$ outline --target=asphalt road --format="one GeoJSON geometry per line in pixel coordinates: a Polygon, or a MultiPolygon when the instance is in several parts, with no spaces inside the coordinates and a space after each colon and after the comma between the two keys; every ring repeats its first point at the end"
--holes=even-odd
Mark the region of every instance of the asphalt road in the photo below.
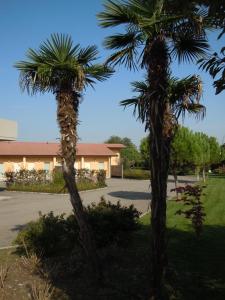
{"type": "MultiPolygon", "coordinates": [[[[68,195],[18,192],[0,191],[0,247],[4,247],[10,245],[18,232],[27,222],[37,219],[39,212],[46,213],[52,211],[56,214],[66,213],[70,213],[72,210],[68,195]]],[[[120,199],[121,204],[126,206],[133,204],[140,212],[144,213],[149,209],[150,197],[150,188],[149,181],[145,180],[108,179],[107,184],[107,188],[91,191],[80,192],[84,205],[87,205],[93,202],[98,202],[102,195],[107,200],[109,200],[115,204],[120,199]]],[[[175,187],[172,179],[170,176],[168,183],[168,197],[172,197],[171,189],[175,187]]],[[[194,181],[189,177],[180,177],[180,183],[190,183],[194,181]]]]}

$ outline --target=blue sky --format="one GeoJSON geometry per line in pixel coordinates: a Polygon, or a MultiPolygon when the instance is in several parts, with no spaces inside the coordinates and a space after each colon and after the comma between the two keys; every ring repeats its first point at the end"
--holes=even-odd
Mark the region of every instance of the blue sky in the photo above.
{"type": "MultiPolygon", "coordinates": [[[[41,0],[37,1],[31,0],[9,0],[0,2],[0,17],[1,21],[0,34],[1,39],[0,54],[0,88],[1,94],[0,101],[1,109],[0,118],[12,119],[18,121],[19,129],[18,140],[35,141],[55,141],[59,136],[56,120],[56,103],[53,95],[49,94],[30,97],[25,93],[21,93],[18,83],[18,71],[12,66],[16,61],[24,59],[26,51],[29,47],[35,48],[52,33],[57,32],[70,34],[75,42],[84,46],[95,44],[99,47],[100,55],[99,61],[104,61],[109,52],[103,49],[102,42],[105,36],[118,30],[101,29],[97,24],[96,13],[102,10],[102,1],[96,0],[85,0],[81,1],[67,0],[41,0]]],[[[131,109],[125,111],[119,105],[120,100],[132,97],[129,82],[142,78],[140,73],[126,71],[122,65],[108,81],[96,84],[95,89],[88,89],[84,94],[83,101],[80,108],[80,115],[79,136],[82,142],[102,142],[112,134],[129,137],[138,145],[141,138],[145,136],[144,127],[133,118],[131,109]]],[[[215,96],[211,78],[205,73],[198,70],[197,66],[186,64],[178,65],[174,63],[172,67],[173,74],[178,77],[186,76],[193,73],[201,75],[204,85],[203,103],[207,108],[207,115],[203,122],[190,119],[185,120],[185,125],[195,130],[206,132],[207,134],[216,136],[220,142],[225,142],[225,128],[224,114],[225,108],[224,93],[215,96]]],[[[213,32],[210,36],[210,41],[216,51],[222,47],[222,40],[216,41],[216,36],[213,32]]]]}

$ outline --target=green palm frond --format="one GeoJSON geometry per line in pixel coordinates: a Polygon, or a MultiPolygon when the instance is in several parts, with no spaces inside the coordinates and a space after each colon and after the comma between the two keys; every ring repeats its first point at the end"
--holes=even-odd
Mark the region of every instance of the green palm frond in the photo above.
{"type": "Polygon", "coordinates": [[[148,85],[147,81],[136,81],[131,83],[132,88],[132,92],[137,93],[137,96],[134,97],[130,99],[122,100],[120,103],[121,106],[124,106],[124,109],[128,107],[133,107],[133,115],[137,117],[137,120],[139,120],[143,123],[146,123],[148,119],[149,104],[148,95],[148,85]]]}
{"type": "Polygon", "coordinates": [[[106,65],[99,64],[95,64],[87,67],[86,66],[84,70],[86,75],[86,84],[92,86],[93,88],[93,83],[94,85],[97,81],[101,82],[105,80],[111,76],[114,72],[111,68],[106,65]]]}
{"type": "Polygon", "coordinates": [[[105,10],[97,15],[97,17],[99,21],[100,26],[104,27],[105,28],[110,27],[114,27],[123,24],[131,23],[134,24],[138,24],[138,16],[133,9],[129,6],[129,2],[123,1],[116,1],[108,0],[103,4],[105,10]]]}
{"type": "Polygon", "coordinates": [[[111,36],[110,35],[107,39],[106,37],[104,44],[106,48],[113,49],[119,49],[107,59],[106,63],[109,64],[115,65],[120,64],[125,64],[125,66],[129,69],[136,69],[137,65],[137,61],[138,53],[139,46],[141,46],[143,41],[143,37],[140,33],[133,31],[129,30],[124,34],[119,34],[111,36]]]}
{"type": "Polygon", "coordinates": [[[179,63],[182,61],[190,62],[198,59],[205,56],[206,52],[209,48],[209,46],[206,40],[200,37],[194,35],[190,33],[183,33],[185,34],[180,33],[175,39],[174,37],[174,45],[171,54],[176,58],[177,58],[179,63]]]}
{"type": "Polygon", "coordinates": [[[114,65],[123,64],[128,68],[136,67],[138,62],[143,67],[143,58],[144,49],[147,48],[158,35],[163,35],[171,56],[177,58],[179,62],[184,60],[189,62],[203,57],[206,53],[209,47],[206,39],[205,28],[208,23],[203,21],[208,17],[206,11],[194,2],[187,1],[181,5],[180,1],[176,1],[156,0],[152,1],[134,0],[121,1],[111,0],[106,0],[104,6],[104,11],[97,15],[102,27],[111,27],[123,25],[125,29],[125,32],[107,37],[104,44],[107,49],[117,50],[106,60],[114,65]]]}
{"type": "Polygon", "coordinates": [[[93,45],[79,50],[78,57],[78,62],[83,65],[88,65],[92,62],[96,60],[99,53],[98,54],[97,46],[93,45]]]}
{"type": "Polygon", "coordinates": [[[93,63],[97,58],[98,52],[96,46],[89,46],[85,48],[81,48],[79,44],[73,45],[72,37],[62,34],[52,34],[49,39],[42,43],[38,50],[29,49],[27,53],[27,61],[21,61],[16,63],[15,66],[20,72],[20,85],[22,89],[27,91],[32,94],[39,92],[43,93],[46,92],[55,92],[61,89],[69,89],[78,92],[82,90],[87,85],[92,85],[97,81],[102,81],[109,77],[113,72],[111,68],[103,65],[93,63]]]}
{"type": "MultiPolygon", "coordinates": [[[[200,100],[202,93],[202,84],[200,78],[197,76],[190,76],[179,80],[175,78],[170,78],[169,83],[168,93],[168,97],[172,113],[177,120],[180,116],[185,117],[186,113],[190,114],[197,118],[204,118],[206,110],[204,105],[200,104],[200,100]]],[[[130,99],[122,100],[120,103],[124,108],[129,107],[133,107],[133,114],[143,123],[148,122],[149,115],[149,111],[151,96],[148,95],[149,91],[149,86],[147,81],[136,81],[132,83],[132,91],[138,95],[130,99]]]]}
{"type": "Polygon", "coordinates": [[[203,58],[198,61],[198,63],[201,69],[204,70],[210,74],[214,80],[213,84],[216,89],[216,94],[218,94],[225,90],[225,48],[224,46],[221,50],[220,56],[218,53],[214,53],[210,56],[203,58]],[[217,80],[214,79],[217,78],[217,80]]]}

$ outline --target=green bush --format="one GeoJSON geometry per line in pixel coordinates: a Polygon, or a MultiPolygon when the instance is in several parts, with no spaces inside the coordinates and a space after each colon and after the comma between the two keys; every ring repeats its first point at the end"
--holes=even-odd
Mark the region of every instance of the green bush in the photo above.
{"type": "Polygon", "coordinates": [[[124,178],[133,179],[137,179],[141,180],[150,179],[150,172],[149,170],[137,169],[125,169],[123,174],[124,178]]]}
{"type": "Polygon", "coordinates": [[[140,214],[133,205],[126,207],[121,206],[120,202],[118,200],[117,204],[113,204],[110,202],[106,202],[104,198],[102,197],[100,202],[87,207],[88,218],[91,225],[95,234],[97,245],[100,247],[113,243],[120,244],[124,244],[129,237],[129,232],[136,230],[138,226],[138,219],[140,214]]]}
{"type": "MultiPolygon", "coordinates": [[[[28,223],[26,227],[20,231],[14,243],[19,245],[21,251],[24,251],[24,244],[29,251],[38,255],[48,256],[63,255],[72,250],[79,242],[79,232],[77,223],[74,215],[70,215],[66,219],[64,215],[54,216],[53,212],[46,215],[40,215],[39,219],[36,221],[28,223]]],[[[132,205],[129,207],[122,207],[119,202],[116,205],[106,201],[102,198],[99,204],[92,204],[86,208],[87,216],[95,237],[98,247],[103,247],[112,244],[118,244],[123,245],[129,239],[129,233],[137,229],[138,227],[138,219],[140,214],[132,205]]]]}
{"type": "Polygon", "coordinates": [[[33,184],[47,184],[49,181],[49,174],[47,171],[43,170],[30,170],[22,169],[20,170],[15,172],[9,171],[10,172],[5,172],[6,182],[7,186],[9,186],[13,184],[32,185],[33,184]]]}
{"type": "Polygon", "coordinates": [[[97,175],[97,180],[98,184],[102,185],[106,185],[106,171],[104,170],[99,170],[98,172],[97,170],[97,174],[96,177],[97,175]]]}
{"type": "Polygon", "coordinates": [[[37,254],[37,255],[50,256],[56,255],[61,253],[62,254],[69,250],[73,247],[77,240],[78,233],[77,226],[68,226],[67,219],[64,218],[64,214],[58,216],[54,216],[53,212],[43,215],[40,214],[38,221],[33,221],[27,224],[25,228],[20,231],[15,240],[15,244],[17,244],[22,247],[21,249],[22,251],[25,244],[27,250],[37,254]]]}

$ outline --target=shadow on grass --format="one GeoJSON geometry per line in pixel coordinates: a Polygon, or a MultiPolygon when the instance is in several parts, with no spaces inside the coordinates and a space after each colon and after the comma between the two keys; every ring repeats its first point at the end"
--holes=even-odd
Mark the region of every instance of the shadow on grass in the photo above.
{"type": "Polygon", "coordinates": [[[108,195],[109,195],[116,198],[122,198],[128,200],[150,200],[151,196],[151,193],[144,192],[128,191],[117,191],[113,192],[109,192],[108,195]]]}
{"type": "MultiPolygon", "coordinates": [[[[136,231],[126,247],[113,246],[99,250],[99,255],[104,276],[97,293],[93,288],[91,284],[93,279],[85,266],[82,256],[80,252],[73,253],[69,256],[58,258],[56,260],[62,268],[58,274],[49,272],[52,282],[63,294],[66,298],[59,294],[58,298],[62,299],[87,300],[97,299],[102,300],[149,300],[151,275],[150,277],[150,229],[148,225],[143,225],[140,230],[136,231]]],[[[202,235],[198,240],[193,232],[178,230],[174,228],[168,230],[169,243],[168,247],[170,274],[168,280],[168,284],[172,286],[174,291],[175,299],[190,300],[197,300],[201,299],[208,300],[224,300],[225,290],[225,227],[221,226],[205,226],[202,235]]]]}

